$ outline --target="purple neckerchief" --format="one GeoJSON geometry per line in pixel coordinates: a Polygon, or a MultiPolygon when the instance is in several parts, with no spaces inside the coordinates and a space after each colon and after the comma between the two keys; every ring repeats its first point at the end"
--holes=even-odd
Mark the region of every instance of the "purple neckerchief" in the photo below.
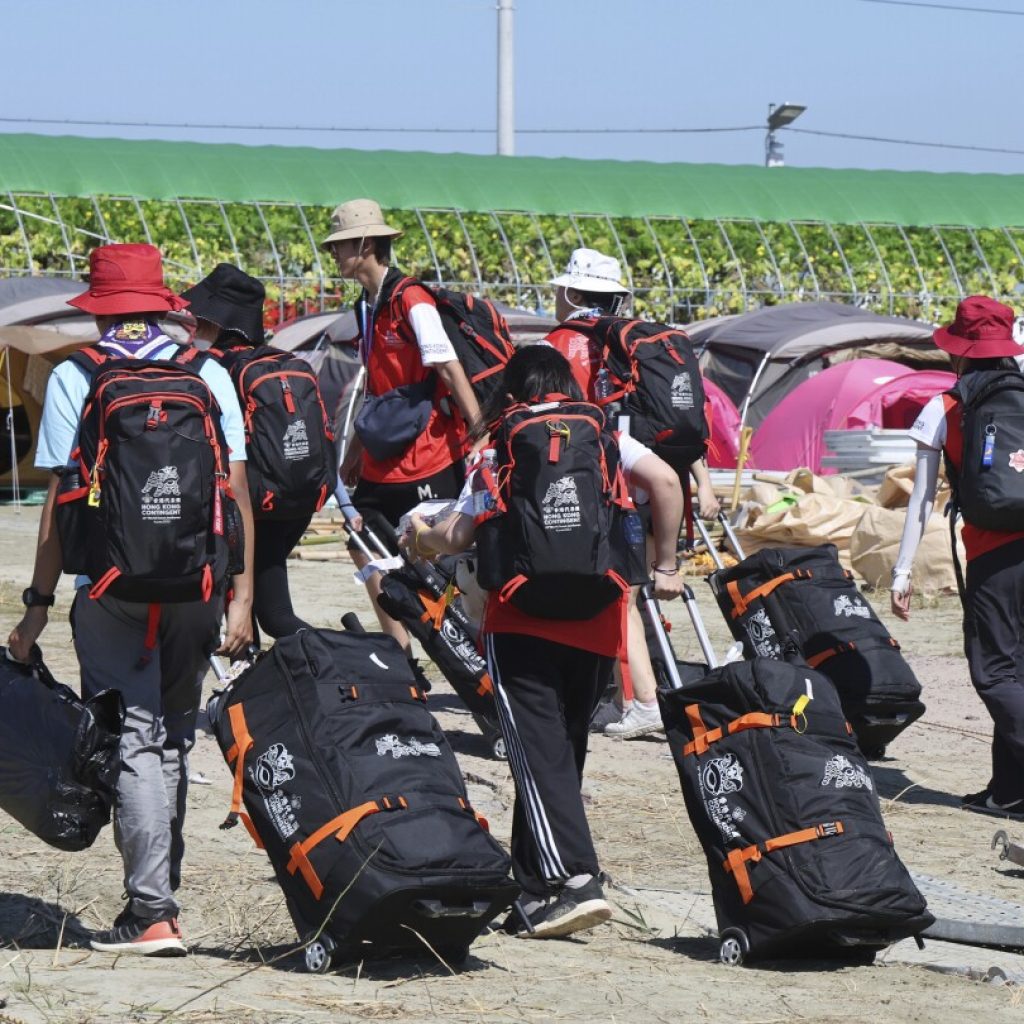
{"type": "Polygon", "coordinates": [[[155,323],[140,318],[138,319],[126,319],[111,326],[100,338],[98,343],[105,350],[119,357],[144,359],[151,358],[166,346],[175,342],[161,331],[155,323]]]}

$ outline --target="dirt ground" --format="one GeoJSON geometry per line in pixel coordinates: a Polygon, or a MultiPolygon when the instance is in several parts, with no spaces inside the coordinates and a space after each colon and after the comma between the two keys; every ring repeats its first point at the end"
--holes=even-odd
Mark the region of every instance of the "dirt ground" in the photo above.
{"type": "MultiPolygon", "coordinates": [[[[284,904],[263,853],[254,848],[243,829],[218,830],[229,804],[230,777],[213,740],[201,733],[191,763],[210,783],[192,785],[186,831],[187,851],[182,891],[183,921],[191,953],[185,960],[145,960],[90,953],[84,941],[87,930],[108,925],[121,906],[120,863],[108,828],[89,852],[68,855],[49,849],[8,818],[0,820],[0,921],[0,1024],[55,1022],[293,1022],[383,1020],[465,1022],[717,1021],[744,1024],[790,1021],[849,1022],[1021,1021],[1024,990],[1014,985],[997,986],[902,963],[894,951],[867,968],[806,961],[730,969],[717,963],[717,943],[685,910],[687,894],[708,894],[704,860],[685,815],[675,770],[662,737],[629,742],[593,737],[585,786],[590,819],[616,908],[615,921],[579,938],[543,943],[487,934],[475,944],[465,968],[455,973],[431,958],[349,966],[325,977],[305,974],[284,904]]],[[[988,719],[968,680],[960,648],[959,605],[953,597],[916,606],[910,624],[888,621],[923,683],[928,710],[923,720],[898,739],[873,770],[897,848],[911,870],[952,880],[988,895],[1019,900],[1024,874],[1003,867],[989,847],[997,822],[960,812],[956,798],[987,781],[988,719]]],[[[436,685],[430,699],[458,754],[474,800],[502,841],[509,835],[513,789],[505,764],[489,758],[482,738],[434,669],[436,685]]],[[[371,620],[368,604],[345,561],[293,562],[292,578],[297,610],[316,625],[332,626],[350,609],[371,620]]],[[[20,614],[19,594],[29,579],[39,509],[0,509],[0,635],[5,636],[20,614]]],[[[55,676],[74,685],[77,677],[66,617],[72,591],[66,579],[41,645],[55,676]]],[[[725,629],[703,583],[694,583],[718,651],[727,646],[725,629]]],[[[679,603],[671,608],[676,648],[697,655],[679,603]]]]}

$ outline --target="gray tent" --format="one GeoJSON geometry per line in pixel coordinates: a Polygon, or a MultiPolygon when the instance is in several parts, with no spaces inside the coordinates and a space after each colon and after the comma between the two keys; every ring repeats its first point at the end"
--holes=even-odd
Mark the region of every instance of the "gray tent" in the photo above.
{"type": "Polygon", "coordinates": [[[702,352],[701,363],[704,373],[734,401],[745,425],[756,427],[776,404],[798,384],[831,365],[857,358],[884,358],[918,369],[946,367],[948,359],[930,340],[934,326],[905,318],[881,316],[848,304],[821,302],[797,303],[766,307],[747,314],[694,323],[686,327],[687,333],[702,352]]]}

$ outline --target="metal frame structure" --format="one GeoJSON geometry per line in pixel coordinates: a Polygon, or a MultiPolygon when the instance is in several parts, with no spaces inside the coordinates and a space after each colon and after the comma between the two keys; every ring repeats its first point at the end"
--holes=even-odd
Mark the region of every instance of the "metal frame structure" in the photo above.
{"type": "MultiPolygon", "coordinates": [[[[554,291],[548,282],[577,244],[606,249],[622,259],[625,279],[632,283],[638,312],[681,322],[788,301],[832,300],[880,311],[937,321],[969,290],[984,290],[1012,303],[1024,292],[1024,228],[979,229],[951,224],[912,229],[896,224],[837,224],[815,221],[690,220],[662,217],[618,219],[599,214],[540,215],[532,212],[499,210],[474,213],[452,209],[426,208],[392,212],[407,229],[396,250],[403,267],[428,281],[496,297],[525,308],[552,308],[554,291]]],[[[42,193],[0,192],[0,276],[39,274],[77,278],[87,270],[87,253],[95,244],[144,238],[163,247],[172,284],[193,283],[221,260],[230,260],[265,281],[279,320],[338,305],[345,285],[324,262],[317,245],[318,224],[326,222],[327,210],[279,202],[229,204],[204,199],[143,200],[130,196],[71,198],[42,193]]]]}

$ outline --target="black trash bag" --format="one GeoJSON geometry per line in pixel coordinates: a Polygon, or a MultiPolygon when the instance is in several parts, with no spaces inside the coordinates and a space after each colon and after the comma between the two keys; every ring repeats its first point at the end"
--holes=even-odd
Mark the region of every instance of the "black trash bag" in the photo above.
{"type": "Polygon", "coordinates": [[[118,690],[106,690],[84,703],[70,688],[55,681],[38,656],[29,665],[10,660],[4,647],[0,647],[0,800],[0,807],[46,843],[64,851],[86,850],[111,818],[111,807],[120,770],[119,744],[125,715],[123,700],[118,690]]]}

